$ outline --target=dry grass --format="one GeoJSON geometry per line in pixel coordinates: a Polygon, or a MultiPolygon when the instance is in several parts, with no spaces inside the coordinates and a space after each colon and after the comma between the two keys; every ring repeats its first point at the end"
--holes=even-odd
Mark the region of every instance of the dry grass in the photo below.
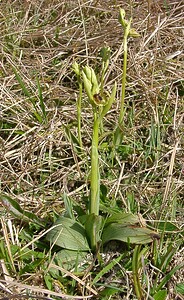
{"type": "MultiPolygon", "coordinates": [[[[71,69],[72,62],[76,61],[83,65],[88,63],[98,69],[100,64],[99,49],[106,44],[112,48],[111,64],[106,79],[107,88],[117,81],[119,85],[116,102],[106,120],[105,126],[110,130],[115,126],[118,114],[122,64],[122,29],[117,20],[119,7],[123,7],[127,15],[133,18],[133,25],[140,34],[140,38],[129,41],[126,101],[125,131],[124,144],[130,146],[131,151],[119,160],[115,169],[108,172],[109,165],[107,153],[102,151],[101,163],[105,162],[107,168],[102,168],[102,182],[109,188],[109,197],[117,197],[127,211],[132,208],[128,196],[134,195],[137,210],[141,212],[146,219],[153,220],[173,216],[173,221],[177,222],[178,226],[182,225],[183,211],[181,207],[184,191],[183,178],[184,160],[183,156],[184,136],[183,118],[184,106],[183,95],[184,87],[183,46],[184,42],[183,13],[184,5],[182,1],[97,1],[0,1],[0,30],[1,35],[0,74],[0,173],[1,191],[18,200],[22,206],[35,212],[39,217],[44,217],[53,210],[60,212],[63,208],[63,193],[65,192],[75,200],[88,191],[88,182],[91,129],[91,112],[86,103],[83,105],[82,118],[84,142],[86,156],[79,161],[65,132],[63,125],[69,125],[75,136],[77,132],[76,121],[76,101],[77,85],[71,69]],[[47,116],[46,122],[38,122],[34,115],[35,108],[18,83],[12,68],[16,69],[35,103],[38,112],[42,115],[36,80],[38,76],[42,90],[47,116]],[[159,199],[163,199],[160,212],[159,199]]],[[[8,289],[8,284],[4,282],[4,290],[8,289]]],[[[34,286],[34,281],[28,280],[34,286]]],[[[4,214],[3,207],[0,214],[4,214]]],[[[170,298],[174,297],[172,292],[170,298]]]]}

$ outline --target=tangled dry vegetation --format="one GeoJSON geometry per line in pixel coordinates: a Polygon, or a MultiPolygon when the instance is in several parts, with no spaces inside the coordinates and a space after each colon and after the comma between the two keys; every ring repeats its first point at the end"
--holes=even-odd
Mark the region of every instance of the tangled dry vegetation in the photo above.
{"type": "MultiPolygon", "coordinates": [[[[85,99],[82,109],[82,133],[86,156],[80,161],[76,155],[72,144],[66,133],[65,125],[77,136],[76,115],[77,86],[74,74],[71,69],[71,65],[75,61],[82,65],[90,64],[98,71],[100,64],[99,50],[104,46],[110,46],[112,55],[109,69],[106,76],[106,88],[111,87],[116,79],[118,85],[117,100],[105,120],[106,129],[112,131],[118,117],[123,53],[122,44],[123,32],[118,20],[119,7],[124,8],[127,16],[132,17],[132,24],[140,34],[140,38],[128,40],[128,60],[124,138],[124,152],[113,171],[108,168],[108,158],[102,138],[101,164],[106,161],[102,168],[102,182],[107,188],[111,199],[118,199],[124,209],[133,209],[140,212],[147,220],[155,220],[161,217],[166,218],[175,211],[177,226],[182,226],[183,211],[182,207],[183,195],[184,158],[183,154],[184,140],[183,116],[184,108],[183,96],[184,90],[183,46],[184,42],[183,14],[184,6],[183,1],[168,0],[164,1],[112,1],[108,0],[30,1],[0,1],[0,30],[1,36],[0,73],[0,173],[1,191],[19,201],[22,206],[43,218],[53,211],[60,213],[63,209],[63,192],[78,202],[84,194],[88,194],[89,166],[91,131],[91,110],[85,99]],[[129,202],[132,196],[134,204],[129,202]]],[[[31,285],[44,285],[39,276],[34,280],[30,277],[28,281],[31,285]]],[[[2,223],[5,222],[4,215],[13,222],[1,206],[2,223]]],[[[171,286],[170,299],[182,299],[174,293],[171,286]]],[[[181,258],[181,252],[178,252],[172,264],[176,264],[181,258]]],[[[172,281],[181,281],[181,272],[172,281]]],[[[134,299],[131,293],[123,299],[134,299]]],[[[6,283],[3,283],[4,289],[1,295],[5,295],[6,283]]],[[[14,229],[17,234],[22,225],[14,229]]]]}

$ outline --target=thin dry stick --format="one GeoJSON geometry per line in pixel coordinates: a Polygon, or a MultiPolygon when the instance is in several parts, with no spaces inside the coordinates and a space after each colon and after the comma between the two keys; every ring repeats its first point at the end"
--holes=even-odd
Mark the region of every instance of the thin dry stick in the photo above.
{"type": "Polygon", "coordinates": [[[160,211],[162,211],[165,205],[168,198],[169,193],[172,180],[173,170],[175,158],[177,149],[178,149],[179,140],[177,140],[172,152],[170,163],[168,174],[168,176],[165,189],[163,199],[162,205],[160,211]]]}
{"type": "Polygon", "coordinates": [[[13,258],[12,255],[10,244],[7,230],[4,217],[1,218],[1,222],[3,233],[4,239],[5,239],[8,252],[12,267],[14,272],[16,272],[16,271],[13,258]]]}
{"type": "Polygon", "coordinates": [[[4,297],[0,299],[2,300],[6,300],[15,299],[19,298],[20,300],[25,299],[30,299],[31,296],[32,299],[36,299],[39,300],[37,299],[48,300],[52,300],[52,298],[48,298],[40,296],[29,295],[23,294],[18,294],[14,295],[9,295],[8,297],[4,297]]]}
{"type": "Polygon", "coordinates": [[[50,268],[54,268],[61,271],[62,272],[63,272],[67,275],[74,279],[75,280],[87,289],[95,295],[99,294],[94,290],[94,289],[87,285],[86,284],[86,283],[70,272],[63,268],[54,264],[50,264],[49,266],[50,268]]]}
{"type": "Polygon", "coordinates": [[[59,293],[45,289],[41,288],[37,286],[28,285],[19,283],[19,282],[14,281],[14,282],[2,280],[0,280],[0,282],[9,284],[8,287],[16,286],[25,290],[26,289],[30,290],[31,291],[42,293],[49,295],[60,297],[63,299],[87,299],[92,297],[94,295],[84,296],[73,296],[61,293],[59,293]]]}
{"type": "Polygon", "coordinates": [[[145,47],[149,42],[155,35],[159,29],[161,29],[163,24],[166,22],[167,18],[165,17],[158,25],[156,28],[144,43],[143,47],[145,47]]]}
{"type": "Polygon", "coordinates": [[[120,173],[117,184],[117,187],[115,193],[115,197],[116,199],[119,189],[123,174],[125,165],[125,164],[123,161],[120,173]]]}
{"type": "MultiPolygon", "coordinates": [[[[4,276],[5,281],[8,280],[13,281],[14,280],[10,275],[5,263],[4,259],[1,259],[0,261],[0,265],[2,269],[3,273],[3,278],[4,276]]],[[[5,289],[5,287],[1,284],[3,286],[3,290],[4,289],[9,292],[11,292],[7,289],[5,289]]]]}
{"type": "MultiPolygon", "coordinates": [[[[45,235],[50,231],[59,226],[60,226],[60,224],[56,224],[58,225],[55,225],[50,228],[42,233],[38,236],[32,240],[27,244],[21,248],[21,252],[22,251],[27,248],[35,242],[45,235]]],[[[15,257],[16,258],[19,256],[15,256],[14,259],[15,261],[15,257]]]]}

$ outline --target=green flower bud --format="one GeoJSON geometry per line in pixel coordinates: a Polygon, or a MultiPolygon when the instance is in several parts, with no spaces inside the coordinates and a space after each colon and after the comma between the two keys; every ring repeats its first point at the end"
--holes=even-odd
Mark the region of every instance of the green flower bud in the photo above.
{"type": "Polygon", "coordinates": [[[97,78],[95,73],[93,69],[91,67],[91,76],[92,90],[93,95],[99,93],[99,86],[97,78]]]}
{"type": "Polygon", "coordinates": [[[99,90],[100,91],[98,82],[97,77],[94,71],[91,67],[85,66],[82,72],[82,75],[84,83],[84,87],[88,97],[92,106],[94,106],[98,103],[95,102],[94,94],[95,95],[99,94],[99,90]]]}
{"type": "Polygon", "coordinates": [[[85,74],[88,80],[91,82],[91,68],[87,66],[85,66],[83,70],[83,71],[85,74]]]}
{"type": "Polygon", "coordinates": [[[72,68],[74,72],[75,72],[77,76],[80,76],[80,68],[78,63],[76,62],[75,61],[72,65],[72,68]]]}
{"type": "Polygon", "coordinates": [[[129,21],[125,20],[125,10],[120,8],[119,17],[118,19],[121,25],[122,25],[125,29],[128,24],[128,22],[129,21]]]}
{"type": "Polygon", "coordinates": [[[84,85],[85,90],[90,101],[93,106],[93,95],[91,89],[92,91],[92,85],[90,81],[87,77],[85,72],[83,71],[82,70],[82,74],[84,85]]]}

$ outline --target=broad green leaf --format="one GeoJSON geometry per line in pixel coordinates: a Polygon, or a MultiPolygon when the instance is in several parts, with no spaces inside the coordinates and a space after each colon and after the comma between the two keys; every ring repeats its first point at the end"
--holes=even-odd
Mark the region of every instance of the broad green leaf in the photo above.
{"type": "Polygon", "coordinates": [[[90,255],[92,254],[86,252],[76,251],[65,249],[60,250],[55,256],[54,261],[57,265],[62,267],[67,270],[75,269],[75,272],[81,272],[83,271],[92,263],[93,255],[90,255]]]}
{"type": "Polygon", "coordinates": [[[86,251],[90,250],[89,247],[86,236],[86,233],[84,227],[79,223],[74,220],[62,216],[57,219],[58,220],[54,223],[53,227],[46,237],[48,241],[49,241],[53,244],[57,245],[63,248],[72,250],[81,251],[86,251]]]}
{"type": "Polygon", "coordinates": [[[17,218],[22,220],[25,222],[31,222],[39,225],[43,227],[45,226],[44,221],[43,219],[43,221],[36,216],[35,214],[22,209],[18,202],[17,202],[13,199],[10,197],[6,195],[1,194],[0,197],[0,199],[2,203],[11,214],[17,218]]]}
{"type": "Polygon", "coordinates": [[[106,221],[105,226],[107,226],[112,223],[116,223],[124,225],[124,226],[131,225],[139,224],[139,220],[140,221],[138,216],[134,215],[131,213],[114,213],[113,215],[109,217],[106,221]]]}
{"type": "Polygon", "coordinates": [[[100,211],[102,212],[110,215],[115,213],[115,214],[119,212],[119,208],[117,207],[113,207],[109,206],[109,204],[106,200],[104,203],[100,203],[100,211]]]}
{"type": "Polygon", "coordinates": [[[165,300],[167,297],[167,290],[160,290],[162,291],[158,291],[153,297],[154,300],[165,300]]]}
{"type": "Polygon", "coordinates": [[[104,229],[102,236],[102,240],[103,244],[109,241],[114,240],[118,240],[124,242],[132,243],[137,244],[144,244],[152,242],[155,238],[158,239],[159,237],[157,233],[147,228],[142,227],[126,226],[125,226],[121,224],[112,223],[104,229]]]}

